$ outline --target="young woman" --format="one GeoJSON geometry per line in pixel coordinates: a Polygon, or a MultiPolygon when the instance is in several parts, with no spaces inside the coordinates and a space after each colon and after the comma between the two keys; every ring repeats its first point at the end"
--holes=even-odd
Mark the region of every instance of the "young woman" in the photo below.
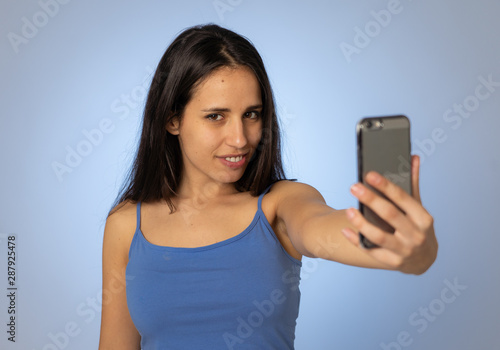
{"type": "Polygon", "coordinates": [[[103,244],[103,299],[100,350],[201,349],[293,349],[294,333],[300,298],[299,283],[302,256],[321,258],[362,267],[398,270],[405,273],[422,274],[431,266],[438,253],[432,217],[422,206],[419,194],[419,158],[412,158],[413,196],[374,172],[368,174],[367,181],[396,203],[404,212],[359,183],[351,188],[353,194],[396,228],[395,234],[383,232],[366,221],[356,209],[336,210],[328,206],[319,192],[309,185],[285,179],[280,154],[280,136],[271,88],[261,57],[250,42],[236,33],[212,24],[187,29],[177,37],[164,54],[156,71],[147,100],[139,149],[127,184],[107,219],[103,244]],[[360,248],[357,231],[381,247],[368,250],[360,248]]]}

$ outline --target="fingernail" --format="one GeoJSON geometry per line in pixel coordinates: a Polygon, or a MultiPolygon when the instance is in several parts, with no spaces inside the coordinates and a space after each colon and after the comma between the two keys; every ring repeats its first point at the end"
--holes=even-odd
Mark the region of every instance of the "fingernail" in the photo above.
{"type": "Polygon", "coordinates": [[[380,175],[378,173],[374,172],[370,172],[367,176],[368,176],[368,180],[374,184],[376,184],[380,183],[382,179],[380,175]]]}
{"type": "Polygon", "coordinates": [[[354,210],[351,208],[350,208],[346,210],[346,213],[347,217],[351,219],[354,218],[354,210]]]}
{"type": "Polygon", "coordinates": [[[360,195],[363,194],[364,190],[362,186],[358,183],[355,184],[351,186],[351,191],[356,194],[360,195]]]}

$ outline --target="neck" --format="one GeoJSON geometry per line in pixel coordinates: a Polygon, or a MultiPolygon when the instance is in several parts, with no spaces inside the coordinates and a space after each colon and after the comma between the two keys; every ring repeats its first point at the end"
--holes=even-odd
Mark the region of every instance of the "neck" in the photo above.
{"type": "Polygon", "coordinates": [[[222,183],[210,182],[198,183],[184,179],[180,184],[177,197],[180,201],[186,201],[198,203],[210,202],[225,197],[238,193],[233,183],[222,183]]]}

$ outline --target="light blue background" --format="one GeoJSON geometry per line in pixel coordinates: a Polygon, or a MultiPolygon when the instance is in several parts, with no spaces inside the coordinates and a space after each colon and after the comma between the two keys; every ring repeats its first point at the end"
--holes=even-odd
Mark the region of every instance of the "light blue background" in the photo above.
{"type": "Polygon", "coordinates": [[[296,335],[296,349],[379,349],[403,336],[401,349],[487,349],[499,347],[500,286],[498,208],[500,168],[499,143],[500,88],[496,85],[484,100],[473,100],[480,76],[500,83],[499,2],[491,0],[463,1],[401,0],[386,26],[375,25],[373,11],[385,10],[395,0],[329,1],[198,0],[184,1],[71,1],[44,11],[41,4],[49,2],[3,0],[0,5],[1,194],[0,209],[0,348],[5,349],[97,349],[101,309],[93,309],[101,289],[101,246],[105,218],[135,151],[144,99],[142,92],[166,47],[181,30],[192,25],[210,22],[221,24],[248,37],[262,54],[273,86],[283,129],[287,175],[316,187],[334,209],[358,205],[348,188],[356,179],[354,126],[364,116],[405,113],[411,118],[413,149],[422,156],[421,189],[424,205],[434,217],[440,249],[436,264],[422,276],[350,267],[326,261],[305,259],[302,275],[302,300],[296,335]],[[17,343],[7,342],[6,254],[6,234],[18,235],[18,260],[17,343]],[[52,162],[64,164],[69,148],[75,149],[86,139],[84,133],[108,122],[108,131],[71,172],[56,176],[52,162]],[[348,57],[342,53],[341,44],[355,45],[356,27],[373,35],[362,49],[348,57]],[[447,110],[467,101],[473,111],[458,124],[443,119],[447,110]],[[41,26],[19,45],[13,45],[8,36],[22,36],[26,20],[41,26]],[[446,280],[468,287],[448,303],[453,294],[446,290],[446,280]],[[418,313],[425,307],[435,311],[431,323],[418,313]],[[76,327],[77,336],[61,337],[65,327],[76,327]],[[441,132],[441,142],[429,147],[431,135],[441,132]],[[226,11],[217,13],[216,4],[226,3],[226,11]],[[132,95],[128,106],[119,99],[132,95]],[[51,335],[63,342],[58,347],[51,335]]]}

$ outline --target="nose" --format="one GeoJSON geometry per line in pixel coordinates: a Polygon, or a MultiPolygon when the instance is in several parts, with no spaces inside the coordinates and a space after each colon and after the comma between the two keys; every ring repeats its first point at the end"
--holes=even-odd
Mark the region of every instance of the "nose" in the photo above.
{"type": "Polygon", "coordinates": [[[247,130],[243,121],[239,118],[232,118],[230,122],[227,124],[226,137],[226,143],[230,146],[237,148],[242,148],[246,146],[248,142],[247,134],[247,130]]]}

